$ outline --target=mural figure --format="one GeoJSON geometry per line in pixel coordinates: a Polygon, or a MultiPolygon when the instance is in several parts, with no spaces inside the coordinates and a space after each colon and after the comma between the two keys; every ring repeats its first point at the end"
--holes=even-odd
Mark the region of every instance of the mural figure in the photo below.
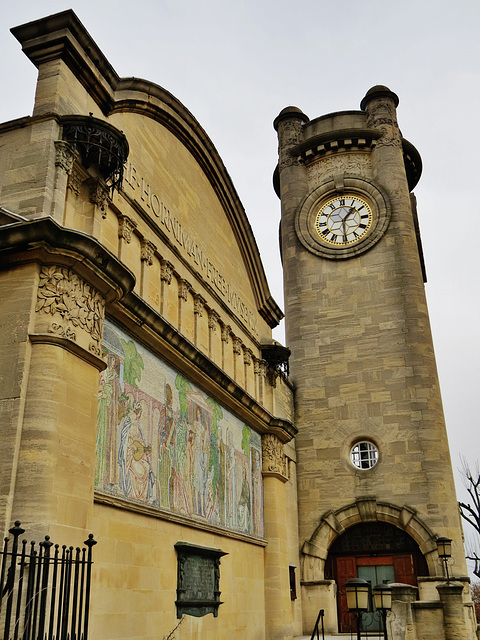
{"type": "Polygon", "coordinates": [[[98,396],[97,421],[96,458],[95,481],[96,486],[99,484],[100,480],[106,477],[107,467],[107,450],[109,409],[114,391],[114,382],[116,374],[113,368],[114,361],[110,359],[108,367],[100,376],[98,396]]]}
{"type": "Polygon", "coordinates": [[[208,460],[207,448],[208,446],[208,434],[205,426],[202,421],[202,411],[200,407],[197,407],[196,414],[196,418],[194,426],[195,439],[194,446],[194,499],[195,512],[199,515],[206,516],[205,506],[208,472],[207,468],[208,460]]]}
{"type": "Polygon", "coordinates": [[[174,462],[174,446],[173,442],[174,430],[174,421],[173,396],[171,387],[168,383],[165,387],[165,401],[164,410],[161,423],[159,425],[159,442],[160,446],[159,451],[158,474],[159,496],[159,504],[163,507],[170,508],[171,504],[170,499],[170,484],[174,462]]]}
{"type": "Polygon", "coordinates": [[[241,531],[248,532],[250,529],[250,486],[247,479],[247,473],[245,468],[243,468],[243,475],[242,484],[239,503],[238,507],[239,523],[239,527],[241,531]]]}
{"type": "Polygon", "coordinates": [[[100,377],[98,399],[95,483],[96,491],[155,508],[161,509],[259,537],[263,536],[263,503],[261,465],[261,437],[188,381],[110,322],[106,320],[104,347],[108,365],[100,377]]]}

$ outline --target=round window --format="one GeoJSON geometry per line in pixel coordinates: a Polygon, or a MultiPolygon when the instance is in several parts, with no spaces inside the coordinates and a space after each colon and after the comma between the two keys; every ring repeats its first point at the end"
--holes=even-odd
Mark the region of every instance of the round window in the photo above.
{"type": "Polygon", "coordinates": [[[350,452],[350,459],[354,466],[360,469],[371,469],[378,463],[379,453],[377,447],[372,442],[366,441],[362,441],[356,443],[352,448],[350,452]]]}

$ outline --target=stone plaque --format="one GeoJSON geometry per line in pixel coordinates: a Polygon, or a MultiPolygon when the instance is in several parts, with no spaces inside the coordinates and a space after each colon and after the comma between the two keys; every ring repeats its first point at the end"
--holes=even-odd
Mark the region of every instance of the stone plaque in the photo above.
{"type": "Polygon", "coordinates": [[[177,619],[185,614],[200,617],[212,612],[215,618],[218,614],[218,608],[221,603],[219,586],[220,576],[220,558],[227,554],[219,549],[206,548],[179,541],[175,546],[178,555],[177,564],[177,619]]]}

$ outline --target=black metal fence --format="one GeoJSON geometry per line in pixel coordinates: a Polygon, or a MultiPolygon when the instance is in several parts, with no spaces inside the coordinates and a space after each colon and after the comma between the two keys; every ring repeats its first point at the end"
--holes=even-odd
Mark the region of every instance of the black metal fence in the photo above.
{"type": "Polygon", "coordinates": [[[3,627],[3,640],[87,640],[92,558],[92,548],[96,543],[91,533],[85,543],[85,549],[54,545],[48,536],[37,545],[33,540],[30,544],[25,540],[19,541],[19,537],[26,531],[20,527],[20,522],[16,521],[14,527],[9,530],[14,540],[5,537],[1,560],[0,579],[0,631],[3,627]]]}

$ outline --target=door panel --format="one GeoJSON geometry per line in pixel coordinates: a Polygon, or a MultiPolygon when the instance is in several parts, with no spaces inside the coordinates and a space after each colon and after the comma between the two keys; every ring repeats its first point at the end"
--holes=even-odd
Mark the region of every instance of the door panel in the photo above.
{"type": "Polygon", "coordinates": [[[354,620],[354,616],[349,611],[347,607],[345,588],[345,583],[349,580],[356,577],[356,566],[355,557],[338,557],[336,561],[337,587],[338,615],[339,628],[340,632],[349,632],[357,629],[354,620]]]}
{"type": "Polygon", "coordinates": [[[395,581],[398,582],[415,586],[417,584],[414,567],[413,558],[411,554],[400,555],[394,556],[393,560],[395,575],[395,581]]]}
{"type": "MultiPolygon", "coordinates": [[[[369,608],[370,612],[362,615],[362,628],[367,631],[378,631],[382,630],[382,622],[379,614],[374,615],[371,612],[375,611],[374,600],[372,594],[372,588],[379,584],[395,582],[394,568],[393,564],[388,565],[382,564],[380,565],[371,565],[357,566],[357,577],[365,580],[370,583],[370,591],[371,599],[369,608]]],[[[374,558],[371,560],[380,560],[374,558]]],[[[393,560],[390,557],[390,562],[393,560]]]]}

